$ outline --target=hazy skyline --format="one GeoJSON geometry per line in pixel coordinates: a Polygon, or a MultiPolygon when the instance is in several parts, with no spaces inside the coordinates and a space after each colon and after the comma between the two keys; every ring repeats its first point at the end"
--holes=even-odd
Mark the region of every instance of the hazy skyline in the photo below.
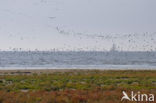
{"type": "Polygon", "coordinates": [[[113,44],[116,44],[119,50],[131,50],[135,51],[150,50],[156,50],[156,18],[156,12],[155,14],[156,6],[156,1],[154,0],[98,0],[36,0],[1,0],[0,3],[0,50],[11,50],[14,48],[21,48],[24,50],[32,50],[36,49],[43,50],[57,49],[72,50],[74,49],[79,50],[109,50],[113,44]]]}

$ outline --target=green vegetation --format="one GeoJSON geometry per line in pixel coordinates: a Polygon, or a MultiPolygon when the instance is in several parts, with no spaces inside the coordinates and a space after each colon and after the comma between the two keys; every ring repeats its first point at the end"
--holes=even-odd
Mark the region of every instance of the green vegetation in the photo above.
{"type": "Polygon", "coordinates": [[[104,103],[101,101],[109,101],[106,103],[112,103],[116,101],[120,101],[120,98],[122,94],[121,92],[122,90],[126,90],[131,91],[129,90],[138,91],[136,90],[147,92],[151,92],[156,93],[156,71],[106,71],[90,70],[86,71],[80,70],[76,70],[78,71],[64,72],[58,72],[47,74],[49,73],[43,74],[21,75],[1,75],[0,78],[0,103],[104,103]],[[7,100],[6,96],[10,96],[11,99],[12,97],[12,102],[5,102],[9,100],[7,100]],[[31,98],[30,95],[34,95],[31,98]],[[47,101],[45,100],[49,100],[49,102],[47,101]],[[27,97],[24,96],[26,95],[27,97]]]}

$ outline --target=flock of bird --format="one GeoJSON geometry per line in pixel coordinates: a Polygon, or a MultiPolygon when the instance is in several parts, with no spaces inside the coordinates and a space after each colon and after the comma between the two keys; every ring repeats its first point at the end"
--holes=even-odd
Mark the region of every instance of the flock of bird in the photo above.
{"type": "Polygon", "coordinates": [[[124,41],[125,40],[127,44],[134,45],[130,47],[133,49],[138,48],[138,43],[140,47],[140,43],[142,47],[145,51],[148,47],[149,49],[149,51],[154,50],[154,51],[156,50],[156,46],[153,44],[156,44],[156,32],[150,33],[151,32],[139,33],[130,33],[120,34],[114,33],[110,34],[106,33],[96,33],[92,34],[90,33],[76,32],[72,30],[66,30],[60,27],[56,27],[56,29],[58,32],[60,34],[68,36],[74,36],[78,38],[79,37],[80,39],[85,38],[93,39],[94,41],[96,38],[96,42],[107,41],[105,40],[110,41],[112,41],[112,44],[116,44],[116,42],[124,41]]]}
{"type": "MultiPolygon", "coordinates": [[[[92,39],[96,43],[100,43],[102,41],[111,41],[113,45],[114,44],[119,44],[123,43],[122,41],[125,41],[127,42],[125,43],[129,44],[132,49],[139,48],[140,44],[142,46],[143,50],[147,50],[148,47],[150,51],[152,50],[156,50],[156,46],[153,44],[156,44],[156,32],[151,33],[147,32],[143,33],[133,33],[119,34],[115,33],[111,34],[105,33],[95,33],[93,34],[91,33],[77,32],[73,30],[67,30],[61,27],[57,26],[56,25],[55,29],[59,34],[69,36],[75,36],[73,37],[81,39],[85,38],[92,39]],[[118,43],[118,41],[121,41],[121,42],[122,43],[118,43]]],[[[49,18],[51,20],[55,20],[56,18],[56,16],[48,16],[50,17],[46,17],[49,18]]],[[[42,3],[46,3],[49,1],[45,0],[41,0],[40,2],[42,3]]],[[[26,39],[25,37],[21,36],[20,35],[19,39],[22,40],[26,39]]],[[[13,14],[13,12],[6,10],[4,11],[12,14],[13,14]]],[[[13,37],[15,35],[11,34],[10,33],[9,37],[13,37]]],[[[19,15],[25,15],[23,14],[19,13],[21,14],[19,15]]],[[[123,45],[125,44],[121,44],[123,45]]]]}

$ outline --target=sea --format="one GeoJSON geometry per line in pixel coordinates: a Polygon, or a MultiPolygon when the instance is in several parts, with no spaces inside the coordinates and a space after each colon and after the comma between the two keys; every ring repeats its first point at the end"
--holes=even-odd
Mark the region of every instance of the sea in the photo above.
{"type": "Polygon", "coordinates": [[[110,69],[117,70],[121,70],[119,69],[127,70],[132,69],[139,70],[143,69],[144,70],[156,70],[156,52],[154,51],[142,51],[144,52],[136,51],[0,51],[0,70],[27,69],[99,69],[112,70],[110,69]]]}

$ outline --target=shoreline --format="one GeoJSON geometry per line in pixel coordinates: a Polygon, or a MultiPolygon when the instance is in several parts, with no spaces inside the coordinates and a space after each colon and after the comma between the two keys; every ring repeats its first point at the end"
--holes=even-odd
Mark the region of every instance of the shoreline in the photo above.
{"type": "Polygon", "coordinates": [[[138,69],[15,69],[13,70],[0,70],[0,75],[24,75],[39,74],[50,74],[58,72],[60,73],[71,72],[80,72],[84,71],[82,72],[93,71],[111,71],[115,72],[114,71],[118,72],[125,71],[134,71],[141,72],[148,71],[146,72],[150,71],[154,71],[155,73],[156,69],[140,69],[142,70],[138,69]]]}
{"type": "Polygon", "coordinates": [[[156,65],[149,65],[145,64],[147,65],[141,64],[143,65],[139,64],[141,65],[118,65],[108,64],[105,64],[101,65],[39,65],[35,66],[35,65],[30,66],[22,65],[24,66],[20,65],[22,66],[17,65],[16,67],[16,65],[12,66],[0,66],[0,70],[35,70],[38,69],[36,70],[40,69],[38,70],[42,69],[40,70],[45,69],[86,69],[93,70],[91,69],[106,70],[156,70],[156,65]]]}

